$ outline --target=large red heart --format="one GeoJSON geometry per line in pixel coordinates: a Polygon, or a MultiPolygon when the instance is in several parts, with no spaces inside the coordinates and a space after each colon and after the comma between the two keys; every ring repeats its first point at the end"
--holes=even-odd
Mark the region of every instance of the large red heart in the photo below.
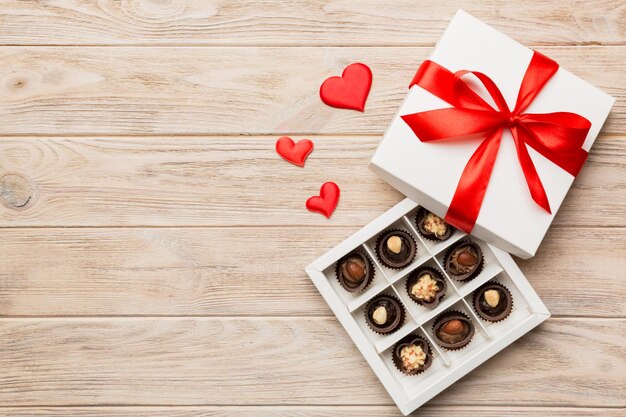
{"type": "Polygon", "coordinates": [[[307,139],[302,139],[296,143],[290,138],[285,136],[278,139],[275,146],[276,151],[282,158],[291,163],[304,168],[305,161],[308,156],[313,150],[314,147],[313,142],[307,139]]]}
{"type": "Polygon", "coordinates": [[[353,63],[345,68],[341,77],[335,76],[329,78],[324,81],[320,88],[320,96],[323,102],[330,106],[340,108],[357,110],[363,112],[365,107],[365,103],[371,87],[372,81],[372,73],[370,69],[367,65],[360,63],[353,63]]]}
{"type": "Polygon", "coordinates": [[[328,218],[330,218],[336,208],[340,194],[340,188],[333,182],[325,182],[320,189],[320,195],[311,197],[306,201],[306,208],[310,211],[319,213],[328,218]]]}

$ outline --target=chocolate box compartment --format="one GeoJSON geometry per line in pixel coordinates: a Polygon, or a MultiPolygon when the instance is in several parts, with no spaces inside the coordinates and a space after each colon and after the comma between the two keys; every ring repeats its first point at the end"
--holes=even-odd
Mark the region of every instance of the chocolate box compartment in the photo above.
{"type": "Polygon", "coordinates": [[[428,339],[428,335],[421,327],[410,333],[421,337],[427,340],[433,352],[433,361],[431,367],[418,375],[407,375],[398,370],[393,363],[393,346],[381,353],[383,360],[389,371],[402,387],[405,391],[414,390],[421,390],[428,387],[434,383],[437,379],[441,378],[442,373],[446,373],[449,365],[444,359],[445,355],[441,350],[434,346],[432,341],[428,339]]]}
{"type": "MultiPolygon", "coordinates": [[[[512,310],[506,318],[498,322],[490,322],[479,318],[491,334],[496,338],[508,331],[509,328],[529,319],[532,316],[533,312],[523,294],[506,272],[503,272],[487,282],[493,281],[504,285],[511,293],[513,304],[512,310]]],[[[473,304],[474,291],[464,298],[468,304],[474,309],[473,304]]]]}
{"type": "Polygon", "coordinates": [[[410,219],[413,230],[423,239],[421,240],[431,254],[436,254],[442,251],[446,248],[452,245],[462,238],[466,236],[466,234],[459,230],[451,226],[453,229],[452,235],[447,239],[443,241],[436,241],[430,240],[422,236],[417,229],[417,224],[416,217],[420,207],[418,206],[405,216],[410,219]]]}
{"type": "Polygon", "coordinates": [[[407,294],[406,283],[411,274],[407,274],[399,280],[393,284],[402,301],[410,312],[415,318],[416,323],[420,326],[438,314],[441,310],[446,308],[459,301],[461,297],[455,289],[454,285],[448,277],[443,273],[442,269],[435,259],[432,258],[420,266],[433,268],[440,272],[447,284],[447,288],[444,296],[436,307],[432,309],[428,308],[417,303],[407,294]]]}
{"type": "Polygon", "coordinates": [[[444,273],[449,277],[462,296],[467,295],[481,285],[494,277],[502,271],[502,267],[495,256],[489,245],[479,239],[471,238],[466,235],[442,250],[436,255],[436,259],[442,267],[444,273]],[[468,241],[476,243],[481,249],[483,256],[483,264],[482,269],[478,275],[470,280],[460,281],[451,276],[445,268],[445,257],[447,252],[456,245],[468,241]]]}
{"type": "Polygon", "coordinates": [[[400,218],[380,231],[373,236],[364,244],[373,255],[378,265],[384,273],[390,283],[392,283],[400,279],[408,273],[421,265],[429,259],[431,255],[421,238],[417,235],[416,231],[411,229],[409,219],[400,218]],[[409,265],[399,269],[391,268],[383,264],[377,256],[376,251],[376,244],[381,234],[389,230],[401,230],[411,235],[416,245],[416,255],[409,265]]]}
{"type": "Polygon", "coordinates": [[[549,317],[549,313],[509,254],[473,238],[481,247],[485,254],[485,264],[480,275],[468,282],[462,283],[448,277],[441,263],[441,258],[446,249],[457,241],[469,238],[463,235],[429,246],[416,231],[411,215],[418,207],[416,203],[405,199],[319,258],[305,269],[308,274],[367,362],[399,408],[406,415],[420,406],[549,317]],[[441,303],[427,314],[411,306],[416,304],[406,296],[403,281],[409,273],[421,265],[436,265],[448,280],[447,296],[441,303]],[[413,263],[399,271],[382,267],[375,256],[372,245],[379,233],[393,227],[398,227],[411,233],[424,251],[417,255],[413,263]],[[357,247],[365,248],[375,264],[377,279],[384,278],[376,284],[372,283],[363,294],[354,296],[342,289],[334,275],[335,262],[357,247]],[[514,315],[499,323],[488,323],[478,318],[471,305],[472,291],[491,279],[499,280],[512,291],[515,300],[514,315]],[[396,342],[411,332],[423,332],[435,352],[433,366],[422,374],[407,376],[396,370],[391,359],[391,349],[396,342]],[[476,329],[476,333],[471,343],[460,351],[448,351],[438,346],[431,334],[432,320],[439,314],[448,309],[462,310],[470,317],[476,329]],[[380,292],[395,295],[404,305],[406,313],[404,325],[392,334],[380,335],[372,331],[365,321],[364,308],[368,301],[380,292]]]}
{"type": "Polygon", "coordinates": [[[440,314],[444,314],[451,311],[459,312],[467,316],[474,327],[475,333],[469,344],[457,350],[444,349],[450,362],[452,367],[458,366],[461,362],[470,358],[478,351],[484,349],[493,339],[492,335],[484,324],[480,322],[478,317],[463,298],[448,308],[442,311],[435,317],[424,324],[423,328],[429,333],[435,344],[437,343],[433,328],[436,321],[440,314]]]}
{"type": "MultiPolygon", "coordinates": [[[[349,311],[353,311],[365,303],[390,285],[386,277],[376,260],[372,259],[372,254],[368,253],[369,249],[362,245],[355,248],[367,254],[372,262],[373,268],[375,273],[374,278],[370,284],[361,292],[352,293],[343,288],[336,277],[336,262],[331,265],[323,271],[333,289],[347,307],[349,311]]],[[[352,252],[351,249],[348,253],[352,252]]]]}
{"type": "MultiPolygon", "coordinates": [[[[405,316],[404,322],[400,328],[393,333],[382,335],[374,331],[368,324],[365,317],[365,309],[368,303],[365,303],[351,313],[361,330],[366,336],[370,343],[375,347],[377,352],[381,352],[401,339],[417,327],[411,316],[407,311],[406,307],[401,301],[405,316]]],[[[399,298],[393,288],[389,287],[379,294],[385,294],[397,298],[399,298]]]]}

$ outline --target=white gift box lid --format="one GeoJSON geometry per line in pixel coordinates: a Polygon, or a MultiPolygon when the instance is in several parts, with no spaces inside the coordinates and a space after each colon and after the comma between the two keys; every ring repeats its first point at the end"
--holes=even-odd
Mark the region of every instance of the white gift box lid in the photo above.
{"type": "MultiPolygon", "coordinates": [[[[480,139],[456,140],[443,140],[427,143],[420,141],[400,116],[423,111],[449,107],[449,104],[415,84],[410,90],[379,145],[369,167],[385,180],[404,194],[441,217],[445,216],[466,163],[480,143],[480,139]]],[[[510,132],[505,129],[489,185],[472,234],[504,250],[523,258],[528,258],[534,255],[575,178],[534,150],[527,147],[547,194],[552,214],[547,213],[532,200],[518,159],[510,132]]],[[[429,58],[453,72],[460,70],[480,71],[492,78],[502,93],[510,108],[514,108],[521,82],[533,54],[531,50],[463,11],[459,9],[429,58]]],[[[532,113],[573,112],[587,118],[592,124],[583,146],[585,150],[589,151],[610,111],[615,99],[561,67],[524,112],[532,113]]],[[[481,94],[491,104],[491,99],[481,94]]]]}

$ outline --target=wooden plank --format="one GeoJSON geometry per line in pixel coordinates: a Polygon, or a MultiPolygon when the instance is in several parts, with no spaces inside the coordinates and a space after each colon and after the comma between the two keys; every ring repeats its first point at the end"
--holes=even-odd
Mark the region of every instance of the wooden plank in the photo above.
{"type": "MultiPolygon", "coordinates": [[[[95,319],[3,319],[0,323],[0,372],[0,402],[3,406],[38,405],[273,405],[391,405],[392,401],[334,318],[300,318],[284,319],[260,317],[256,319],[129,319],[125,320],[95,319]]],[[[626,321],[603,319],[552,319],[478,369],[432,401],[432,405],[534,405],[625,407],[626,401],[622,394],[626,388],[623,376],[626,371],[626,321]]]]}
{"type": "MultiPolygon", "coordinates": [[[[282,417],[326,417],[330,415],[338,417],[397,417],[402,415],[395,406],[237,406],[233,406],[149,407],[124,407],[14,407],[0,408],[0,417],[189,417],[274,417],[278,415],[282,417]]],[[[427,406],[419,408],[419,417],[447,417],[451,415],[462,417],[474,417],[478,415],[485,417],[533,417],[539,415],[546,417],[570,417],[574,415],[578,417],[623,417],[624,410],[610,408],[520,407],[448,406],[427,406]]]]}
{"type": "MultiPolygon", "coordinates": [[[[249,47],[148,48],[128,47],[105,48],[99,47],[0,47],[0,135],[25,134],[81,135],[90,134],[275,134],[283,132],[306,133],[382,134],[405,97],[408,84],[419,64],[433,49],[428,47],[271,48],[249,47]],[[334,109],[322,104],[317,90],[324,79],[340,73],[347,64],[356,61],[366,62],[373,70],[374,82],[365,113],[334,109]]],[[[556,59],[562,66],[617,97],[617,103],[605,127],[605,133],[626,133],[626,102],[622,64],[626,59],[626,46],[610,47],[543,47],[538,49],[556,59]]]]}
{"type": "MultiPolygon", "coordinates": [[[[333,315],[304,272],[306,265],[356,230],[348,227],[281,227],[245,228],[225,228],[35,229],[4,229],[0,241],[0,315],[51,315],[177,315],[202,316],[333,315]]],[[[571,316],[626,316],[626,274],[626,228],[558,228],[551,229],[538,255],[529,261],[520,262],[523,271],[553,314],[571,316]]]]}
{"type": "MultiPolygon", "coordinates": [[[[0,142],[0,226],[132,226],[313,225],[321,227],[339,225],[350,226],[355,230],[373,219],[401,199],[401,195],[366,167],[380,140],[378,136],[311,137],[317,146],[303,169],[284,162],[274,151],[275,136],[256,137],[204,137],[184,138],[162,137],[140,138],[3,138],[0,142]],[[339,207],[330,221],[303,208],[307,198],[318,193],[320,185],[329,179],[337,182],[343,190],[339,207]]],[[[556,225],[625,226],[626,188],[623,183],[626,172],[626,136],[604,136],[598,139],[585,168],[575,182],[555,221],[556,225]]]]}
{"type": "Polygon", "coordinates": [[[256,2],[218,0],[209,2],[178,1],[162,2],[145,1],[137,2],[97,1],[87,2],[76,0],[40,3],[34,0],[3,1],[0,7],[0,44],[168,44],[243,45],[269,44],[274,45],[425,45],[434,44],[458,8],[464,9],[522,42],[536,44],[613,44],[626,42],[623,3],[610,0],[595,1],[592,7],[583,7],[575,0],[552,2],[533,0],[508,4],[495,1],[425,1],[395,0],[392,7],[385,7],[375,0],[362,0],[357,2],[310,0],[289,1],[289,8],[280,2],[256,2]]]}

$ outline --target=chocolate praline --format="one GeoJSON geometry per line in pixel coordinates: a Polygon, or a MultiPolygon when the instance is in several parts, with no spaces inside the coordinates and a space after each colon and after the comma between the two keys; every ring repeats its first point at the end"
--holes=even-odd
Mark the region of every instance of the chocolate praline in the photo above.
{"type": "Polygon", "coordinates": [[[375,273],[371,261],[367,255],[359,251],[353,251],[338,261],[336,267],[336,275],[339,282],[346,291],[353,293],[363,291],[372,281],[375,273]]]}
{"type": "Polygon", "coordinates": [[[470,319],[465,315],[459,312],[452,311],[441,315],[435,321],[433,328],[433,333],[438,344],[444,348],[451,350],[456,350],[465,347],[471,340],[475,332],[474,326],[470,319]]]}
{"type": "Polygon", "coordinates": [[[388,230],[379,235],[376,245],[376,253],[380,261],[387,267],[395,269],[400,269],[410,264],[415,257],[417,249],[415,240],[409,233],[403,230],[388,230]]]}
{"type": "Polygon", "coordinates": [[[513,306],[513,302],[511,294],[506,287],[496,282],[488,282],[474,292],[473,301],[474,308],[478,315],[483,319],[490,322],[496,322],[505,319],[510,313],[513,306]]]}
{"type": "Polygon", "coordinates": [[[394,345],[392,353],[392,359],[397,369],[407,375],[416,375],[425,371],[432,365],[432,349],[425,339],[416,335],[410,334],[402,339],[394,345]]]}
{"type": "Polygon", "coordinates": [[[424,238],[435,241],[445,241],[453,234],[453,227],[448,224],[440,217],[422,207],[420,207],[416,215],[416,225],[419,232],[424,238]]]}
{"type": "Polygon", "coordinates": [[[459,281],[467,281],[473,279],[481,272],[483,265],[483,256],[482,251],[479,245],[472,241],[463,241],[448,249],[444,258],[444,266],[449,275],[459,281]]]}
{"type": "Polygon", "coordinates": [[[385,294],[377,296],[370,301],[365,308],[365,317],[368,324],[371,329],[376,332],[383,335],[393,333],[401,327],[405,318],[405,311],[400,301],[395,297],[385,294]]]}
{"type": "Polygon", "coordinates": [[[438,270],[431,267],[421,267],[411,273],[407,279],[406,284],[406,291],[410,298],[417,303],[427,308],[432,309],[436,307],[444,296],[447,289],[447,283],[438,270]],[[431,285],[433,282],[437,288],[427,285],[429,280],[431,285]]]}

